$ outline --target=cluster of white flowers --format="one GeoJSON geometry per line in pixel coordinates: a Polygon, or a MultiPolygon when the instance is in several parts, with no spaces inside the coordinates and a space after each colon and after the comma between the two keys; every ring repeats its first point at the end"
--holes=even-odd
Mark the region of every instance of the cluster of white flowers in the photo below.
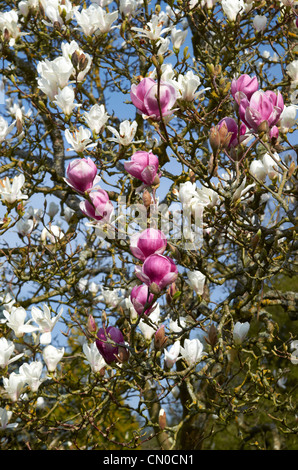
{"type": "MultiPolygon", "coordinates": [[[[52,331],[64,311],[62,307],[56,316],[52,317],[48,306],[44,303],[43,311],[35,306],[32,307],[30,319],[26,321],[27,317],[27,312],[23,307],[14,305],[15,301],[10,294],[6,294],[1,300],[3,307],[3,314],[4,318],[0,322],[6,324],[12,331],[16,338],[21,338],[26,334],[32,334],[36,344],[46,345],[41,353],[48,372],[54,372],[65,351],[64,348],[57,348],[50,344],[52,340],[52,331]],[[33,321],[37,325],[32,325],[33,321]]],[[[43,374],[44,366],[41,360],[36,360],[31,362],[25,362],[19,367],[18,371],[11,372],[8,377],[3,377],[3,396],[8,398],[13,401],[17,401],[25,392],[26,384],[32,392],[37,392],[39,387],[48,377],[43,374]]],[[[24,352],[15,355],[16,347],[13,341],[2,337],[0,340],[0,367],[6,371],[11,363],[15,362],[24,356],[24,352]]],[[[5,416],[0,413],[4,420],[11,416],[5,416]]],[[[0,426],[4,427],[2,421],[0,426]]]]}

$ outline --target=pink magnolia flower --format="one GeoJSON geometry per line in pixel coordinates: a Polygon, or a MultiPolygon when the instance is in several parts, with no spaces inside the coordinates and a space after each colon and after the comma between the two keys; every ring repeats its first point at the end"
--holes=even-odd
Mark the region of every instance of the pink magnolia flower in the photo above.
{"type": "Polygon", "coordinates": [[[136,266],[135,271],[136,276],[149,287],[152,292],[158,293],[168,285],[173,283],[177,279],[178,275],[178,269],[173,260],[166,256],[159,254],[153,254],[146,258],[141,268],[138,266],[136,266]]]}
{"type": "Polygon", "coordinates": [[[245,97],[240,100],[239,109],[239,115],[242,121],[250,128],[257,131],[260,124],[264,121],[268,123],[269,129],[276,124],[283,110],[284,106],[283,98],[279,91],[275,93],[271,91],[266,91],[258,90],[253,94],[249,100],[245,97]]]}
{"type": "Polygon", "coordinates": [[[131,87],[130,96],[133,103],[139,111],[142,114],[155,120],[159,120],[163,116],[167,116],[173,113],[172,108],[176,102],[177,96],[177,91],[172,84],[165,82],[161,82],[158,89],[158,84],[151,78],[148,77],[141,80],[141,81],[138,85],[134,84],[131,87]]]}
{"type": "Polygon", "coordinates": [[[145,283],[141,285],[135,286],[132,290],[130,295],[130,299],[134,308],[138,314],[139,315],[148,315],[154,310],[155,306],[152,306],[154,295],[150,292],[148,287],[145,283]],[[146,305],[146,310],[144,310],[146,305]]]}
{"type": "Polygon", "coordinates": [[[246,129],[245,123],[241,123],[240,127],[238,129],[238,125],[237,123],[234,119],[229,117],[225,117],[219,122],[217,126],[217,130],[220,131],[225,123],[227,131],[227,133],[226,140],[227,138],[226,145],[228,147],[235,147],[245,139],[246,129]],[[231,135],[228,137],[229,133],[231,135]]]}
{"type": "Polygon", "coordinates": [[[97,348],[107,364],[111,364],[112,362],[117,361],[117,357],[115,357],[119,355],[119,348],[125,345],[124,338],[122,333],[117,327],[110,326],[105,329],[101,328],[98,330],[96,344],[97,348]],[[118,344],[113,344],[112,342],[116,343],[118,344]]]}
{"type": "Polygon", "coordinates": [[[238,103],[239,105],[240,98],[246,96],[249,100],[252,95],[252,94],[258,90],[259,86],[258,81],[256,76],[252,77],[246,74],[242,74],[238,79],[233,79],[231,83],[231,92],[233,97],[238,103]]]}
{"type": "Polygon", "coordinates": [[[151,152],[141,151],[136,151],[132,156],[130,161],[124,163],[124,167],[127,172],[134,177],[138,179],[147,185],[151,185],[153,183],[158,171],[159,162],[158,157],[151,152]]]}
{"type": "Polygon", "coordinates": [[[113,206],[109,199],[109,197],[106,191],[102,189],[98,189],[89,193],[89,195],[91,202],[87,200],[80,202],[80,208],[83,213],[87,216],[94,219],[99,221],[103,219],[107,219],[108,221],[113,211],[113,206]]]}
{"type": "Polygon", "coordinates": [[[68,178],[64,178],[65,182],[75,190],[80,193],[85,193],[83,192],[88,191],[101,179],[97,174],[97,168],[93,161],[89,158],[80,158],[76,159],[69,164],[66,171],[67,177],[68,178]]]}
{"type": "Polygon", "coordinates": [[[162,231],[153,228],[149,228],[144,230],[143,232],[132,235],[130,243],[130,249],[133,255],[137,258],[143,261],[149,256],[155,253],[162,254],[166,248],[167,242],[166,237],[162,231]]]}

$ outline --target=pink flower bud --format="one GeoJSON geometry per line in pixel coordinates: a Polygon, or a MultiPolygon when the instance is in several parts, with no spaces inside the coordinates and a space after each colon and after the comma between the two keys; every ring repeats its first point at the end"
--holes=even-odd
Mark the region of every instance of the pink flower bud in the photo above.
{"type": "Polygon", "coordinates": [[[165,236],[162,231],[153,228],[149,228],[140,233],[135,234],[131,237],[130,246],[131,253],[137,258],[143,261],[149,256],[155,253],[161,254],[164,252],[167,245],[167,240],[165,236]]]}
{"type": "Polygon", "coordinates": [[[152,305],[154,299],[154,295],[153,294],[149,292],[149,287],[145,284],[141,284],[143,285],[135,286],[132,290],[130,296],[130,298],[134,308],[138,314],[139,315],[148,315],[154,310],[155,306],[153,308],[152,305]],[[146,305],[146,310],[144,310],[146,305]]]}
{"type": "Polygon", "coordinates": [[[257,131],[259,127],[264,121],[268,123],[269,128],[276,124],[283,110],[284,106],[282,95],[278,92],[277,94],[271,91],[267,92],[260,90],[253,94],[249,100],[246,98],[241,98],[239,106],[239,115],[242,121],[250,128],[257,131]]]}
{"type": "Polygon", "coordinates": [[[246,74],[242,74],[238,79],[233,79],[231,83],[231,92],[234,99],[238,102],[237,97],[237,93],[241,92],[242,93],[246,95],[247,99],[250,99],[253,93],[257,91],[259,87],[257,78],[256,76],[252,77],[246,74]]]}
{"type": "Polygon", "coordinates": [[[136,151],[132,156],[130,161],[124,163],[124,168],[129,174],[143,182],[144,184],[149,185],[153,184],[153,183],[158,171],[159,162],[158,157],[151,152],[141,151],[136,151]]]}
{"type": "Polygon", "coordinates": [[[221,138],[221,145],[225,148],[235,147],[244,140],[246,131],[246,126],[242,122],[239,128],[237,123],[234,119],[229,117],[225,117],[218,123],[217,127],[219,134],[221,138]],[[222,135],[221,131],[224,125],[226,129],[226,133],[222,135]]]}
{"type": "Polygon", "coordinates": [[[87,200],[80,202],[80,208],[83,213],[88,217],[92,218],[96,220],[109,219],[113,211],[113,206],[109,199],[109,197],[106,191],[102,189],[97,190],[92,192],[91,191],[89,195],[91,202],[87,200]]]}
{"type": "Polygon", "coordinates": [[[161,82],[158,89],[158,84],[152,79],[147,77],[141,80],[141,82],[137,85],[133,84],[131,87],[130,96],[133,103],[142,115],[143,114],[155,120],[160,120],[161,116],[168,116],[173,112],[172,110],[177,98],[177,93],[175,88],[170,84],[166,82],[161,82]]]}
{"type": "Polygon", "coordinates": [[[105,329],[101,328],[98,330],[96,344],[97,348],[107,364],[111,364],[112,362],[117,361],[118,351],[120,347],[123,348],[124,344],[124,338],[122,333],[117,327],[110,326],[105,329]],[[118,343],[113,345],[111,342],[118,343]]]}
{"type": "Polygon", "coordinates": [[[65,178],[66,183],[78,192],[83,193],[86,191],[90,191],[94,184],[100,179],[97,175],[97,167],[89,157],[87,158],[80,158],[76,159],[69,164],[66,171],[67,175],[67,178],[65,178]]]}
{"type": "Polygon", "coordinates": [[[136,265],[135,272],[136,276],[149,287],[151,292],[158,293],[168,285],[173,283],[177,279],[178,275],[178,269],[173,260],[166,256],[159,254],[153,254],[146,258],[141,268],[136,265]]]}

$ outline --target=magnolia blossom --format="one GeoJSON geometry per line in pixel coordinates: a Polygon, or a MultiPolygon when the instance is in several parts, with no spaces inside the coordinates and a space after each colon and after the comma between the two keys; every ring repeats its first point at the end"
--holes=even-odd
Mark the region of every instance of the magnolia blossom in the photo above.
{"type": "Polygon", "coordinates": [[[121,122],[119,132],[118,131],[118,130],[111,126],[107,126],[107,129],[109,129],[115,137],[113,138],[108,138],[109,141],[112,141],[124,146],[128,146],[133,143],[135,144],[137,143],[141,143],[144,141],[133,141],[135,135],[137,130],[137,122],[135,121],[131,122],[128,120],[124,120],[126,121],[121,122]]]}
{"type": "Polygon", "coordinates": [[[86,123],[91,130],[97,134],[99,134],[103,128],[110,116],[106,113],[104,104],[102,105],[94,104],[88,112],[83,112],[86,123]]]}
{"type": "Polygon", "coordinates": [[[74,102],[75,98],[75,94],[73,88],[69,86],[67,86],[62,89],[58,88],[58,93],[53,101],[56,105],[60,107],[60,108],[66,116],[68,116],[72,114],[74,108],[76,107],[80,107],[82,105],[74,102]]]}
{"type": "Polygon", "coordinates": [[[43,370],[43,364],[39,361],[34,361],[28,364],[25,363],[21,365],[19,369],[19,373],[24,376],[24,381],[29,387],[33,392],[37,392],[38,389],[42,382],[46,380],[46,378],[41,378],[42,368],[43,370]]]}
{"type": "Polygon", "coordinates": [[[65,22],[69,22],[72,19],[75,12],[78,8],[77,6],[73,6],[71,0],[41,0],[41,4],[43,8],[45,15],[49,21],[43,21],[48,26],[52,26],[56,23],[63,27],[65,22]]]}
{"type": "Polygon", "coordinates": [[[52,345],[48,345],[44,348],[43,353],[43,358],[46,364],[47,368],[49,372],[54,372],[56,369],[58,364],[64,355],[65,349],[64,347],[60,348],[57,348],[52,345]]]}
{"type": "Polygon", "coordinates": [[[245,9],[245,4],[243,0],[222,0],[222,8],[224,12],[229,20],[230,21],[235,21],[237,17],[237,15],[243,13],[245,9]]]}
{"type": "Polygon", "coordinates": [[[296,59],[288,64],[286,68],[286,70],[291,80],[291,87],[295,89],[298,83],[298,60],[296,59]]]}
{"type": "Polygon", "coordinates": [[[76,11],[75,16],[78,24],[83,33],[87,36],[97,35],[108,33],[112,29],[112,24],[118,17],[118,10],[108,13],[100,6],[94,3],[93,3],[87,8],[83,8],[80,12],[76,11]]]}
{"type": "Polygon", "coordinates": [[[57,315],[52,318],[49,307],[44,303],[42,312],[39,308],[33,306],[31,310],[31,315],[34,321],[38,324],[41,335],[39,340],[41,344],[48,344],[51,342],[52,338],[51,332],[63,313],[63,307],[61,307],[57,315]]]}
{"type": "Polygon", "coordinates": [[[30,325],[31,319],[25,323],[26,318],[27,314],[23,307],[14,307],[14,305],[9,313],[7,310],[2,311],[7,321],[6,323],[8,327],[12,329],[14,333],[17,338],[21,338],[25,333],[30,333],[34,332],[39,328],[30,325]]]}
{"type": "Polygon", "coordinates": [[[96,373],[99,372],[107,365],[103,357],[100,353],[97,347],[95,342],[90,345],[90,346],[85,342],[83,345],[83,351],[85,355],[87,360],[86,362],[90,365],[92,372],[96,373]]]}
{"type": "Polygon", "coordinates": [[[130,295],[131,303],[138,315],[150,315],[156,306],[157,305],[153,305],[154,296],[149,290],[148,286],[144,284],[141,285],[134,286],[132,290],[130,295]]]}
{"type": "Polygon", "coordinates": [[[9,126],[8,123],[0,114],[0,143],[3,142],[14,127],[16,121],[13,121],[9,126]]]}
{"type": "Polygon", "coordinates": [[[247,335],[248,332],[251,325],[247,322],[244,323],[238,322],[234,325],[233,332],[233,339],[236,345],[237,343],[238,345],[242,343],[247,335]]]}
{"type": "Polygon", "coordinates": [[[297,112],[297,106],[293,105],[289,105],[291,106],[285,106],[280,116],[280,131],[284,133],[288,133],[289,129],[293,127],[297,120],[296,118],[297,112]]]}
{"type": "Polygon", "coordinates": [[[63,89],[66,85],[67,86],[70,78],[73,73],[73,65],[69,59],[63,56],[59,56],[52,61],[46,59],[38,63],[37,67],[37,71],[39,75],[37,81],[39,89],[44,92],[51,101],[53,101],[58,93],[59,89],[63,89]]]}
{"type": "Polygon", "coordinates": [[[157,229],[150,228],[138,233],[136,233],[131,236],[130,243],[130,250],[135,257],[143,261],[151,255],[155,253],[161,254],[165,251],[167,244],[167,239],[163,232],[157,229]]]}
{"type": "Polygon", "coordinates": [[[172,283],[177,279],[178,275],[178,271],[177,267],[172,259],[166,256],[159,254],[155,253],[146,258],[142,266],[143,267],[136,266],[135,271],[136,276],[150,288],[151,292],[158,293],[167,286],[172,283]]]}
{"type": "Polygon", "coordinates": [[[173,45],[173,49],[179,50],[184,42],[186,38],[188,31],[187,29],[183,30],[175,29],[177,28],[172,28],[171,31],[171,40],[173,45]]]}
{"type": "Polygon", "coordinates": [[[1,337],[0,340],[0,367],[2,368],[6,368],[10,363],[14,362],[24,355],[23,354],[23,353],[17,355],[12,358],[11,357],[15,349],[14,343],[11,341],[6,339],[5,337],[1,337]]]}
{"type": "Polygon", "coordinates": [[[139,327],[146,341],[150,341],[158,328],[158,324],[160,317],[160,308],[158,303],[156,307],[150,315],[150,322],[144,321],[142,318],[139,323],[139,327]]]}
{"type": "Polygon", "coordinates": [[[48,240],[52,243],[54,244],[64,237],[65,234],[63,232],[61,228],[57,225],[50,224],[49,228],[45,227],[44,228],[41,233],[40,239],[43,243],[44,242],[48,240]]]}
{"type": "Polygon", "coordinates": [[[68,129],[65,130],[65,137],[67,141],[67,142],[72,146],[66,150],[70,151],[74,151],[78,153],[82,153],[83,152],[87,149],[95,146],[96,144],[97,143],[92,143],[91,134],[90,130],[85,128],[82,126],[80,126],[79,129],[76,129],[72,132],[68,129]]]}
{"type": "Polygon", "coordinates": [[[178,339],[171,347],[169,350],[164,350],[165,358],[165,364],[168,368],[172,368],[178,359],[180,352],[180,342],[178,339]]]}
{"type": "Polygon", "coordinates": [[[254,29],[255,27],[256,32],[259,32],[264,31],[265,28],[267,23],[267,17],[264,15],[256,15],[254,18],[253,23],[254,29]]]}
{"type": "Polygon", "coordinates": [[[69,43],[65,42],[62,43],[61,48],[62,54],[65,59],[70,62],[73,68],[72,74],[75,78],[77,82],[82,82],[89,71],[91,67],[92,61],[91,56],[83,51],[79,46],[74,40],[69,43]],[[77,66],[74,59],[77,58],[77,66]]]}
{"type": "Polygon", "coordinates": [[[110,326],[105,329],[101,327],[98,331],[97,336],[96,345],[99,351],[107,364],[111,364],[112,362],[117,361],[117,357],[119,354],[119,346],[124,347],[125,344],[123,335],[121,331],[116,327],[110,326]]]}
{"type": "Polygon", "coordinates": [[[99,182],[100,178],[97,174],[97,167],[92,160],[88,157],[89,158],[80,158],[76,159],[69,164],[67,168],[66,173],[67,177],[64,179],[66,183],[76,191],[83,194],[87,191],[91,191],[99,182]]]}
{"type": "Polygon", "coordinates": [[[7,176],[4,180],[0,180],[0,193],[2,200],[8,202],[6,203],[12,204],[19,200],[23,200],[28,199],[28,195],[24,195],[21,190],[25,182],[25,178],[23,174],[14,177],[11,183],[7,176]]]}
{"type": "Polygon", "coordinates": [[[203,354],[203,345],[200,341],[200,340],[196,338],[191,340],[190,339],[186,339],[185,338],[183,348],[181,345],[180,348],[180,352],[182,357],[190,366],[194,365],[199,362],[203,354]]]}
{"type": "Polygon", "coordinates": [[[18,13],[17,11],[12,9],[12,10],[7,11],[3,12],[0,12],[0,29],[3,34],[5,33],[8,34],[9,41],[9,45],[12,46],[15,44],[15,40],[20,36],[20,26],[18,23],[18,13]]]}
{"type": "Polygon", "coordinates": [[[149,185],[153,184],[158,173],[159,162],[158,157],[151,152],[141,151],[137,151],[131,156],[131,160],[124,162],[124,167],[127,172],[144,183],[145,185],[149,185]]]}
{"type": "Polygon", "coordinates": [[[154,41],[159,40],[162,35],[171,30],[172,29],[168,27],[164,28],[163,27],[164,24],[157,15],[154,15],[151,20],[151,21],[147,23],[144,29],[136,27],[131,27],[132,30],[137,32],[140,37],[144,37],[149,39],[150,40],[154,41]]]}
{"type": "Polygon", "coordinates": [[[6,395],[14,402],[18,400],[23,391],[25,383],[25,377],[21,374],[17,374],[19,373],[12,372],[9,376],[8,378],[4,377],[2,378],[3,382],[4,390],[5,395],[6,395]]]}
{"type": "Polygon", "coordinates": [[[187,272],[188,282],[189,284],[199,296],[203,294],[206,276],[202,273],[199,271],[189,271],[187,272]]]}
{"type": "Polygon", "coordinates": [[[147,77],[142,79],[138,85],[134,84],[131,87],[130,95],[132,102],[136,107],[138,111],[142,114],[144,118],[150,118],[156,120],[160,120],[162,115],[164,117],[170,116],[174,112],[173,107],[177,98],[177,92],[174,86],[170,83],[163,82],[157,83],[151,78],[147,77]]]}
{"type": "Polygon", "coordinates": [[[12,416],[13,412],[6,409],[7,408],[1,408],[0,406],[0,429],[1,431],[5,431],[7,429],[15,429],[18,425],[18,423],[12,423],[8,424],[12,416]]]}

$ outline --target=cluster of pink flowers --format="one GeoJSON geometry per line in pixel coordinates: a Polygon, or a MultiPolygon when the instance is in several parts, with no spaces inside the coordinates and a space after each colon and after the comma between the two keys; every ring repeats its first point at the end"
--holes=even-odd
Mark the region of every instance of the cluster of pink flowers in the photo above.
{"type": "Polygon", "coordinates": [[[97,221],[106,220],[108,221],[113,211],[113,206],[106,191],[97,186],[100,178],[97,174],[97,168],[93,161],[89,158],[77,158],[68,165],[66,172],[67,176],[65,179],[66,183],[78,193],[85,196],[87,198],[80,203],[80,208],[85,215],[97,221]]]}
{"type": "Polygon", "coordinates": [[[271,90],[260,90],[256,76],[251,78],[248,74],[243,74],[238,79],[234,79],[231,84],[231,92],[234,99],[238,106],[238,111],[240,119],[248,128],[255,132],[266,130],[270,131],[268,136],[278,138],[278,129],[277,124],[284,108],[284,103],[282,95],[279,91],[275,92],[271,90]]]}
{"type": "Polygon", "coordinates": [[[223,118],[212,131],[210,143],[215,147],[229,148],[235,147],[244,141],[247,137],[249,131],[255,132],[268,131],[269,137],[277,139],[279,132],[277,125],[284,108],[284,103],[282,95],[279,91],[276,92],[269,90],[264,91],[259,89],[259,84],[256,76],[251,77],[245,73],[231,81],[231,93],[235,102],[235,107],[237,110],[239,118],[242,122],[240,124],[234,119],[230,117],[223,118]]]}

